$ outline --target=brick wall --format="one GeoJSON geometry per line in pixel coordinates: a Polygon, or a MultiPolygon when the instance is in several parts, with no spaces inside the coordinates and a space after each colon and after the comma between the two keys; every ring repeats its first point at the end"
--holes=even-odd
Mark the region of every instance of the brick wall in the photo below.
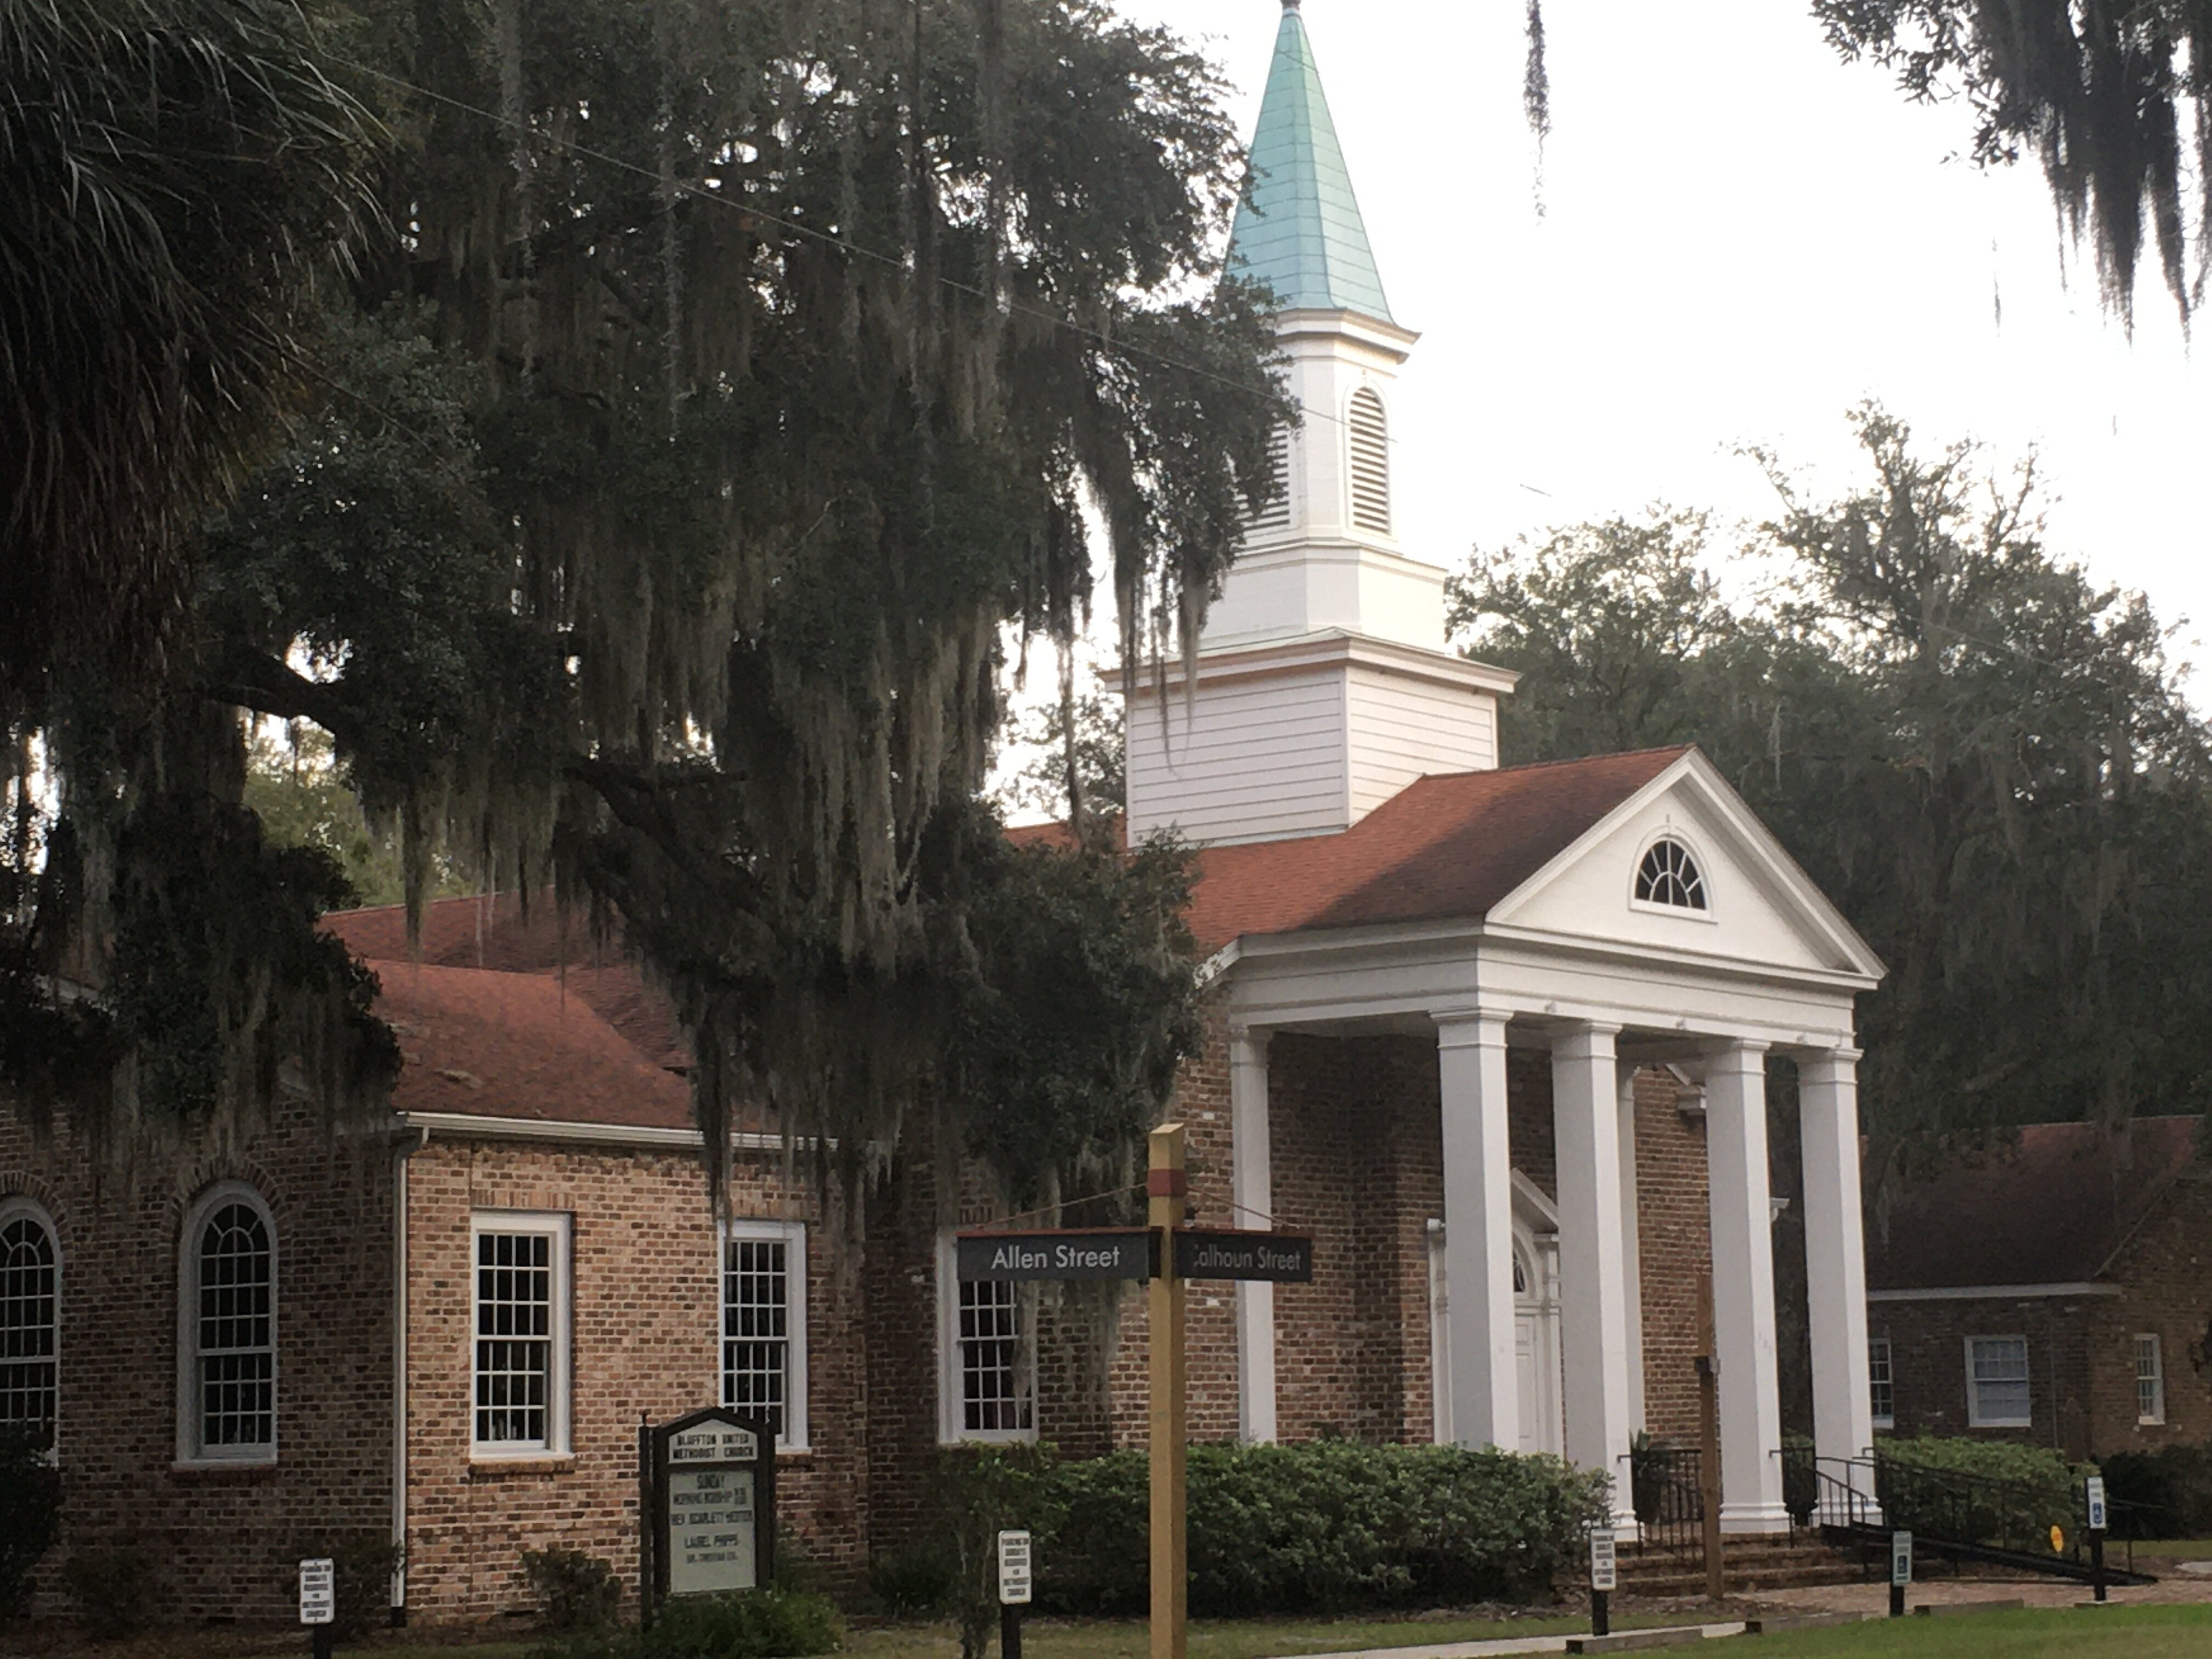
{"type": "Polygon", "coordinates": [[[2091,1406],[2087,1443],[2095,1455],[2179,1443],[2203,1444],[2212,1437],[2212,1175],[2195,1169],[2185,1173],[2122,1250],[2106,1276],[2122,1291],[2117,1297],[2090,1304],[2085,1340],[2091,1406]],[[2139,1333],[2159,1336],[2164,1378],[2165,1409],[2163,1424],[2139,1423],[2136,1387],[2135,1338],[2139,1333]]]}
{"type": "Polygon", "coordinates": [[[1685,1445],[1696,1444],[1698,1431],[1698,1384],[1694,1365],[1698,1329],[1698,1287],[1711,1267],[1709,1203],[1704,1120],[1684,1116],[1678,1109],[1680,1091],[1670,1073],[1647,1068],[1636,1079],[1637,1169],[1646,1428],[1655,1437],[1685,1445]]]}
{"type": "Polygon", "coordinates": [[[2076,1458],[2087,1455],[2089,1437],[2087,1353],[2084,1344],[2088,1299],[2079,1297],[1871,1303],[1869,1337],[1891,1340],[1897,1434],[1961,1435],[2055,1447],[2076,1458]],[[2024,1428],[1969,1427],[1966,1341],[1969,1336],[2025,1338],[2028,1366],[2031,1422],[2024,1428]]]}
{"type": "Polygon", "coordinates": [[[140,1155],[132,1169],[111,1168],[64,1121],[42,1142],[0,1103],[0,1197],[27,1193],[51,1214],[59,1235],[61,1292],[58,1455],[66,1486],[62,1546],[42,1565],[38,1612],[68,1612],[61,1571],[73,1550],[122,1546],[139,1552],[151,1573],[153,1612],[167,1620],[264,1620],[295,1611],[296,1559],[311,1536],[345,1531],[386,1534],[390,1522],[392,1247],[388,1140],[381,1132],[334,1139],[320,1109],[287,1099],[267,1129],[227,1150],[204,1135],[140,1155]],[[189,1209],[213,1183],[234,1179],[255,1188],[273,1216],[276,1301],[276,1462],[265,1467],[181,1466],[178,1462],[180,1232],[189,1209]]]}
{"type": "MultiPolygon", "coordinates": [[[[410,1616],[435,1619],[488,1613],[526,1603],[519,1553],[559,1543],[611,1559],[632,1595],[637,1570],[637,1431],[641,1415],[657,1423],[720,1401],[720,1250],[696,1155],[434,1138],[410,1160],[408,1595],[410,1616]],[[527,1462],[471,1460],[471,1217],[478,1211],[555,1212],[572,1217],[572,1407],[568,1454],[527,1462]]],[[[778,1509],[791,1536],[835,1577],[853,1577],[862,1558],[867,1424],[863,1402],[863,1312],[849,1285],[861,1271],[802,1182],[787,1180],[775,1155],[739,1158],[730,1189],[732,1215],[806,1223],[810,1449],[779,1460],[778,1509]]]]}

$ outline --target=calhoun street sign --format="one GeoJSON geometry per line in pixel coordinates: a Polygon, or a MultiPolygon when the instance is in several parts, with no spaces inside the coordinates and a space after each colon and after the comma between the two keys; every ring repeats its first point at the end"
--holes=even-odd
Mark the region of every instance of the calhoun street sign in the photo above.
{"type": "Polygon", "coordinates": [[[963,1280],[1146,1279],[1157,1274],[1158,1259],[1154,1233],[1148,1228],[961,1234],[957,1239],[957,1277],[963,1280]]]}
{"type": "Polygon", "coordinates": [[[1244,1231],[1179,1231],[1173,1236],[1176,1276],[1185,1279],[1217,1279],[1310,1283],[1313,1275],[1313,1241],[1307,1237],[1244,1231]]]}

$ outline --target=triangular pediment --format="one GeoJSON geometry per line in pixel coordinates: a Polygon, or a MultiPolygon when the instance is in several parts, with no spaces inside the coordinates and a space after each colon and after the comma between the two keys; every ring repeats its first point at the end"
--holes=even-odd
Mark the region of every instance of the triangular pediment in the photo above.
{"type": "Polygon", "coordinates": [[[1492,908],[1488,917],[1493,927],[1787,970],[1824,972],[1875,980],[1885,971],[1878,957],[1705,756],[1692,750],[1600,820],[1492,908]],[[1662,840],[1675,842],[1692,861],[1704,904],[1699,908],[1638,898],[1636,878],[1648,852],[1662,840]]]}

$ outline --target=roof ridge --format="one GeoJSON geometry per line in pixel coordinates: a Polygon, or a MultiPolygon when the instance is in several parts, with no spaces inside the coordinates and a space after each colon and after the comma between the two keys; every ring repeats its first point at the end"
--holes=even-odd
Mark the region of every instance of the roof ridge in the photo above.
{"type": "Polygon", "coordinates": [[[1588,756],[1558,757],[1544,760],[1519,763],[1510,766],[1469,769],[1457,772],[1422,775],[1426,778],[1488,777],[1592,763],[1599,761],[1627,759],[1663,754],[1685,754],[1698,748],[1694,740],[1674,744],[1657,744],[1638,749],[1603,752],[1588,756]]]}

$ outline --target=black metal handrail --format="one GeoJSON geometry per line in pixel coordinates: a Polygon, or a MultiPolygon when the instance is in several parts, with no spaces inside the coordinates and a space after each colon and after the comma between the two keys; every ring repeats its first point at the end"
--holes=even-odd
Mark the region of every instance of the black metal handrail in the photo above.
{"type": "MultiPolygon", "coordinates": [[[[1995,1561],[2083,1577],[2090,1571],[2086,1490],[2078,1480],[2061,1487],[1925,1468],[1891,1455],[1827,1459],[1793,1447],[1782,1455],[1793,1526],[1816,1527],[1829,1537],[1857,1536],[1899,1529],[1914,1533],[1916,1549],[1961,1559],[1995,1561]]],[[[2116,1540],[2123,1559],[2106,1563],[2116,1573],[2135,1577],[2132,1543],[2116,1540]]]]}
{"type": "Polygon", "coordinates": [[[1637,1447],[1626,1455],[1632,1504],[1638,1524],[1638,1544],[1641,1549],[1662,1551],[1692,1562],[1702,1562],[1704,1508],[1701,1452],[1699,1449],[1651,1445],[1637,1447]]]}

